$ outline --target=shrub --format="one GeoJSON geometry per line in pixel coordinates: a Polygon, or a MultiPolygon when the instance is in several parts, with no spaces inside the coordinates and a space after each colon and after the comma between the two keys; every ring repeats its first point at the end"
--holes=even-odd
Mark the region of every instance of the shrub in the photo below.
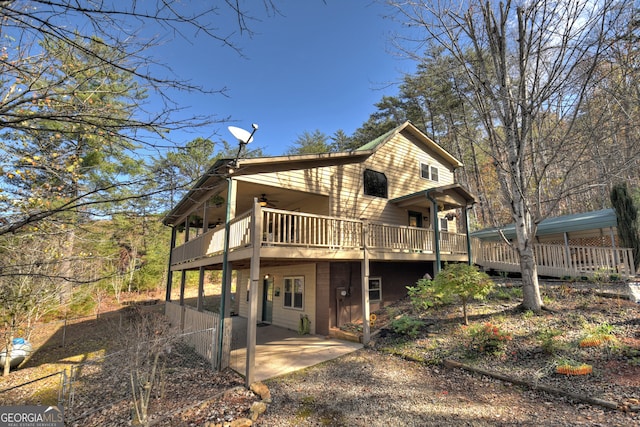
{"type": "Polygon", "coordinates": [[[561,342],[555,338],[562,335],[562,331],[556,329],[550,328],[545,328],[536,332],[537,339],[540,341],[542,349],[548,354],[554,354],[561,350],[563,346],[561,342]]]}
{"type": "Polygon", "coordinates": [[[474,266],[461,263],[449,264],[434,278],[434,295],[442,295],[442,299],[459,298],[462,304],[463,312],[464,324],[468,326],[467,306],[468,302],[473,299],[477,299],[482,300],[490,293],[494,286],[493,282],[486,273],[480,271],[474,266]]]}
{"type": "Polygon", "coordinates": [[[390,327],[394,332],[402,335],[406,335],[413,339],[417,337],[419,333],[421,328],[424,326],[424,322],[419,319],[409,316],[403,316],[399,318],[394,320],[390,323],[390,327]]]}
{"type": "Polygon", "coordinates": [[[425,311],[438,303],[442,302],[442,296],[437,294],[432,280],[428,279],[421,279],[412,287],[407,285],[408,294],[413,310],[419,313],[425,311]]]}
{"type": "Polygon", "coordinates": [[[500,327],[489,322],[482,325],[473,325],[467,328],[468,340],[467,350],[471,354],[485,353],[494,355],[503,354],[506,348],[507,344],[512,338],[511,334],[500,329],[500,327]]]}

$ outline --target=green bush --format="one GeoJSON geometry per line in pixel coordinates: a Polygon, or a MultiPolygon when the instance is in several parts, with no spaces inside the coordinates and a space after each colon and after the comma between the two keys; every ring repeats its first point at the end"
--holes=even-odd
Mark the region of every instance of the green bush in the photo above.
{"type": "Polygon", "coordinates": [[[424,326],[424,322],[421,320],[413,317],[407,316],[403,316],[399,318],[394,320],[390,323],[390,327],[394,332],[399,334],[408,336],[413,339],[417,337],[419,333],[421,328],[424,326]]]}
{"type": "Polygon", "coordinates": [[[545,328],[536,332],[536,337],[540,342],[541,346],[545,353],[550,354],[555,354],[564,348],[563,343],[555,338],[562,335],[562,331],[557,329],[549,328],[545,328]]]}
{"type": "Polygon", "coordinates": [[[435,277],[433,282],[435,295],[441,295],[444,300],[458,298],[462,304],[463,312],[464,324],[468,326],[467,305],[473,299],[483,300],[492,291],[494,284],[487,274],[478,270],[475,266],[461,263],[449,264],[435,277]]]}
{"type": "Polygon", "coordinates": [[[413,310],[419,313],[426,311],[431,307],[439,303],[444,303],[443,296],[437,293],[433,281],[429,279],[421,279],[412,287],[407,285],[408,294],[413,310]]]}

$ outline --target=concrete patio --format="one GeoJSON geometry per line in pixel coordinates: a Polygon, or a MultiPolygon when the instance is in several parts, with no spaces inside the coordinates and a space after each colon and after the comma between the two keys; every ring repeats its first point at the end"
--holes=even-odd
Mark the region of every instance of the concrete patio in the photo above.
{"type": "MultiPolygon", "coordinates": [[[[254,381],[260,381],[292,372],[330,360],[362,348],[362,344],[323,337],[315,335],[300,335],[295,331],[271,325],[257,327],[254,381]]],[[[247,319],[236,315],[233,319],[233,336],[230,363],[230,367],[242,375],[246,374],[246,341],[247,319]]]]}

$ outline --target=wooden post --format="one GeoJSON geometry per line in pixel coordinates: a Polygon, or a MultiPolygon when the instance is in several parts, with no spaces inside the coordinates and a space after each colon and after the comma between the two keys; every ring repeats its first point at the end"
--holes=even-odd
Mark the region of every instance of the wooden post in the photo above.
{"type": "Polygon", "coordinates": [[[186,279],[186,274],[187,274],[186,270],[182,270],[181,273],[180,291],[180,295],[179,300],[180,306],[184,306],[185,293],[186,279]]]}
{"type": "Polygon", "coordinates": [[[168,269],[166,286],[165,301],[170,302],[171,300],[172,286],[173,276],[173,272],[171,268],[172,262],[172,255],[174,248],[175,250],[176,242],[177,230],[175,226],[172,226],[171,238],[170,245],[170,251],[168,265],[168,269]]]}
{"type": "Polygon", "coordinates": [[[204,297],[204,286],[205,272],[205,268],[200,266],[199,271],[198,289],[197,300],[197,309],[198,313],[203,311],[204,297]]]}
{"type": "Polygon", "coordinates": [[[363,329],[363,339],[362,343],[365,345],[370,341],[370,327],[369,320],[370,316],[369,295],[369,257],[367,244],[368,240],[369,226],[367,222],[363,222],[362,245],[363,249],[362,272],[362,297],[363,329]]]}
{"type": "Polygon", "coordinates": [[[254,205],[252,210],[251,223],[251,232],[252,254],[250,266],[250,284],[248,309],[247,332],[246,359],[246,367],[245,384],[248,389],[254,380],[256,343],[257,315],[258,298],[260,267],[260,254],[262,239],[262,209],[258,202],[257,198],[254,198],[254,205]]]}

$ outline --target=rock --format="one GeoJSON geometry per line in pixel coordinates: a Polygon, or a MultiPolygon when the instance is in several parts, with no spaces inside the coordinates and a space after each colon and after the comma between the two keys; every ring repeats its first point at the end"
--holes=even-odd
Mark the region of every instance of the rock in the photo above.
{"type": "Polygon", "coordinates": [[[272,402],[271,401],[271,396],[269,388],[263,383],[261,382],[255,382],[250,385],[250,390],[257,395],[264,401],[268,403],[272,402]]]}
{"type": "Polygon", "coordinates": [[[230,427],[248,427],[252,426],[253,422],[249,419],[245,418],[240,418],[231,422],[230,427]]]}
{"type": "Polygon", "coordinates": [[[263,402],[254,402],[251,407],[250,409],[251,419],[252,421],[256,421],[259,416],[260,415],[266,411],[267,407],[265,403],[263,402]]]}

